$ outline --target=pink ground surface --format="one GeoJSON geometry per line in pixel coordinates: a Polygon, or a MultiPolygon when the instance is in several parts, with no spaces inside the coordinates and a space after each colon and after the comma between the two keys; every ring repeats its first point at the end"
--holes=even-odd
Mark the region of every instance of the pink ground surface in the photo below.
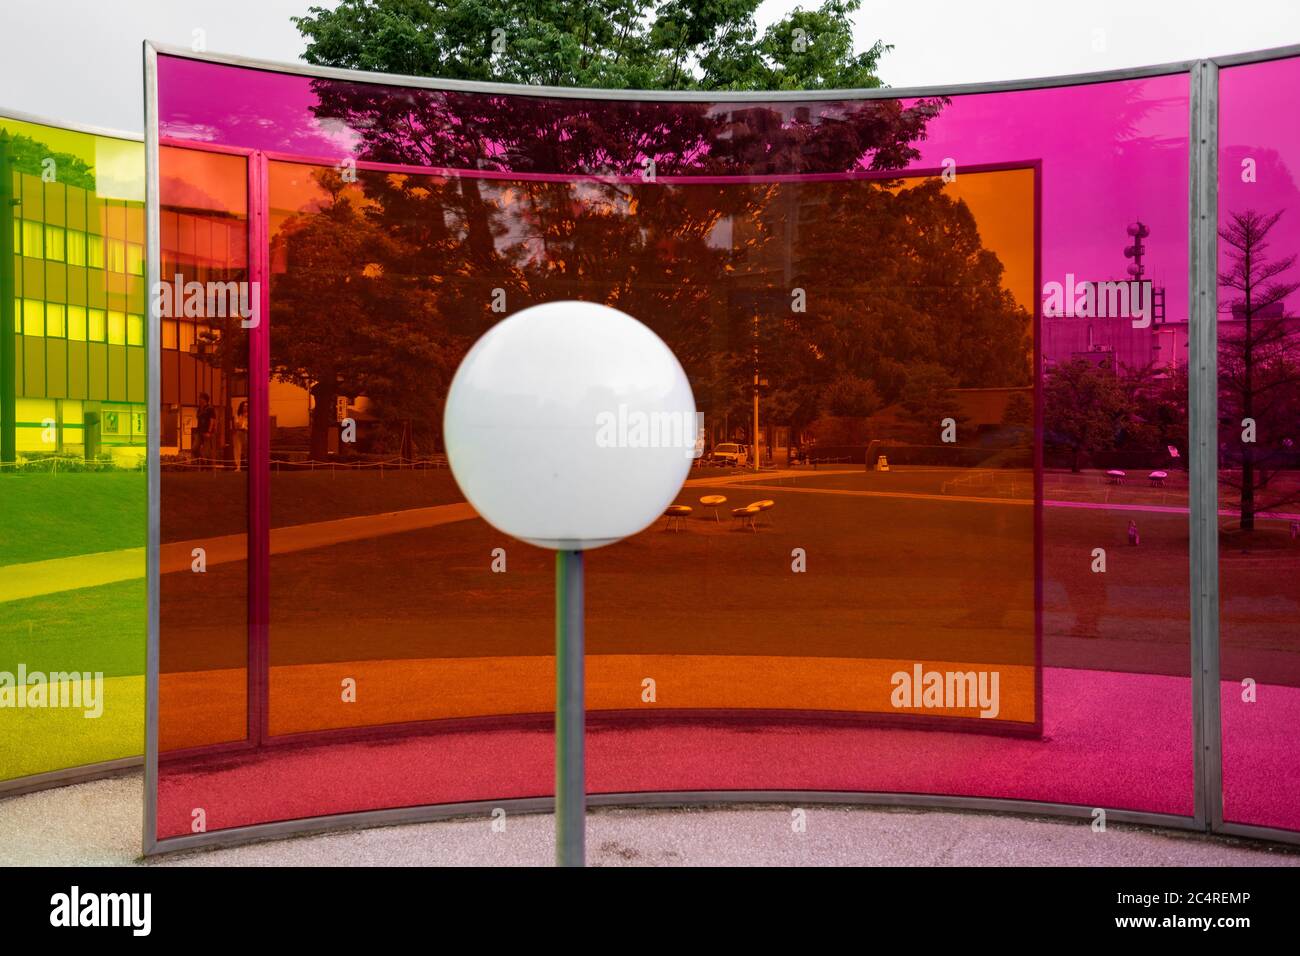
{"type": "MultiPolygon", "coordinates": [[[[882,791],[1000,797],[1192,815],[1190,684],[1186,678],[1050,668],[1044,670],[1045,734],[1039,741],[967,733],[802,724],[743,725],[695,720],[634,727],[595,726],[588,733],[588,788],[593,793],[690,790],[783,790],[882,791]]],[[[162,765],[159,800],[159,837],[190,834],[193,810],[204,809],[208,831],[265,822],[381,808],[549,795],[555,758],[549,729],[488,728],[268,749],[255,754],[162,765]]],[[[1300,689],[1265,685],[1252,705],[1240,701],[1240,687],[1224,685],[1225,803],[1229,820],[1300,830],[1295,743],[1283,729],[1300,725],[1300,689]]]]}
{"type": "MultiPolygon", "coordinates": [[[[1044,673],[1045,740],[1022,740],[968,733],[802,724],[741,725],[697,720],[630,727],[594,727],[588,734],[588,787],[591,792],[770,789],[921,792],[1017,798],[1191,814],[1190,684],[1183,678],[1047,668],[1044,673]]],[[[546,729],[488,728],[270,749],[255,754],[162,764],[159,800],[159,837],[190,834],[194,809],[203,808],[208,831],[256,823],[379,808],[548,795],[555,766],[551,734],[546,729]]]]}
{"type": "MultiPolygon", "coordinates": [[[[1187,679],[1103,671],[1044,669],[1044,740],[873,727],[688,722],[632,727],[593,727],[588,733],[588,786],[590,792],[717,790],[893,791],[1039,800],[1192,816],[1191,695],[1187,679]]],[[[483,729],[267,749],[260,753],[185,763],[163,762],[159,798],[159,838],[189,834],[193,809],[204,809],[208,830],[360,810],[548,795],[555,761],[549,730],[483,729]]],[[[1239,685],[1226,683],[1223,704],[1226,814],[1233,821],[1300,830],[1295,743],[1283,728],[1300,726],[1300,688],[1264,686],[1253,704],[1241,702],[1239,685]]]]}

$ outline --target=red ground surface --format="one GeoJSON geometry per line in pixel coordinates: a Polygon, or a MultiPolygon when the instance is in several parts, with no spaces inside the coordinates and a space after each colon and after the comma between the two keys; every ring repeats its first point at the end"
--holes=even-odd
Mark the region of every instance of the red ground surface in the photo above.
{"type": "MultiPolygon", "coordinates": [[[[711,719],[614,725],[596,717],[590,739],[590,789],[599,792],[700,789],[812,789],[967,794],[1191,814],[1191,775],[1186,488],[1176,473],[1166,488],[1107,486],[1097,475],[1047,475],[1043,521],[1043,739],[1014,740],[982,733],[711,719]],[[1089,568],[1094,547],[1107,549],[1108,571],[1095,575],[1089,568]],[[1141,526],[1141,546],[1127,544],[1128,521],[1141,526]]],[[[653,528],[633,540],[589,555],[588,637],[591,654],[690,654],[969,661],[990,664],[1033,664],[1031,524],[1017,488],[944,487],[963,472],[898,469],[888,474],[808,474],[785,482],[686,488],[677,500],[698,506],[699,495],[720,492],[739,504],[766,497],[777,502],[756,535],[697,513],[680,534],[653,528]],[[791,574],[790,552],[804,547],[810,572],[791,574]],[[962,497],[1005,498],[991,503],[953,500],[962,497]]],[[[512,541],[475,520],[275,555],[272,561],[271,658],[276,668],[367,661],[550,655],[552,556],[512,541]],[[490,572],[495,547],[508,551],[509,572],[490,572]]],[[[549,730],[505,727],[488,719],[472,730],[429,727],[427,733],[368,741],[334,741],[163,764],[159,835],[189,833],[191,810],[204,807],[209,829],[317,814],[548,793],[553,764],[549,730]]],[[[1225,550],[1224,680],[1252,676],[1260,685],[1259,701],[1245,705],[1235,684],[1224,684],[1225,799],[1231,820],[1300,828],[1292,737],[1300,722],[1300,662],[1294,630],[1277,626],[1297,597],[1291,551],[1262,554],[1225,550]]],[[[174,675],[245,666],[245,564],[233,561],[199,575],[165,575],[163,673],[174,675]]],[[[296,522],[446,504],[450,496],[441,477],[409,474],[389,484],[319,476],[277,484],[296,522]]],[[[163,734],[194,718],[241,729],[243,701],[181,695],[163,709],[163,734]]],[[[496,681],[483,694],[508,701],[510,690],[496,681]]],[[[294,702],[272,699],[273,714],[294,702]]]]}

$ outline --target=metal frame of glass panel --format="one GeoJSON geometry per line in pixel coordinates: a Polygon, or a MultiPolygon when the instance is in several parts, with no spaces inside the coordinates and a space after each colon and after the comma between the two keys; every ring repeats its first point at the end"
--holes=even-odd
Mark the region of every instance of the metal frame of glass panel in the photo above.
{"type": "MultiPolygon", "coordinates": [[[[1189,416],[1191,633],[1190,637],[1194,770],[1194,815],[1190,816],[1123,810],[1107,811],[1111,821],[1233,834],[1298,844],[1300,832],[1223,822],[1219,706],[1219,659],[1216,424],[1217,420],[1217,84],[1219,67],[1255,63],[1300,55],[1300,45],[1221,57],[1086,74],[949,86],[826,91],[732,92],[681,92],[566,88],[421,78],[263,61],[245,57],[204,53],[147,41],[144,46],[148,266],[150,287],[159,279],[158,162],[159,152],[157,62],[158,54],[304,76],[449,91],[580,99],[732,103],[831,100],[888,99],[1013,91],[1092,84],[1185,73],[1190,78],[1189,285],[1189,416]]],[[[158,566],[160,499],[157,431],[151,428],[149,472],[149,632],[147,658],[144,849],[147,854],[205,846],[226,846],[321,830],[434,820],[488,812],[497,806],[512,812],[551,812],[553,798],[497,800],[368,811],[255,825],[162,840],[157,840],[159,605],[158,566]]],[[[765,802],[950,808],[1091,818],[1090,806],[1024,800],[889,792],[867,793],[791,791],[691,791],[591,795],[590,805],[651,807],[765,802]]],[[[160,398],[158,390],[159,324],[155,318],[149,327],[150,416],[157,422],[160,398]]]]}

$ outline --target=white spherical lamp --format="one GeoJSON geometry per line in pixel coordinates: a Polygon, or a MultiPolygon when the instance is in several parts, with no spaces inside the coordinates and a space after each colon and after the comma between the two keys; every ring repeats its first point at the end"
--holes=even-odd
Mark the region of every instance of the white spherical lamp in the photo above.
{"type": "Polygon", "coordinates": [[[693,396],[682,367],[666,344],[648,327],[617,309],[594,303],[566,301],[533,306],[498,323],[471,348],[454,376],[445,406],[444,437],[451,470],[467,499],[487,522],[504,533],[536,545],[557,550],[585,550],[608,545],[645,529],[671,504],[688,473],[699,435],[693,396]]]}
{"type": "Polygon", "coordinates": [[[453,475],[471,505],[493,527],[523,541],[556,550],[556,860],[560,866],[581,866],[585,858],[583,590],[583,550],[605,546],[641,531],[661,515],[679,491],[699,448],[700,430],[690,385],[675,355],[652,330],[623,312],[595,303],[561,301],[528,308],[494,326],[471,348],[454,376],[445,405],[444,440],[453,475]]]}

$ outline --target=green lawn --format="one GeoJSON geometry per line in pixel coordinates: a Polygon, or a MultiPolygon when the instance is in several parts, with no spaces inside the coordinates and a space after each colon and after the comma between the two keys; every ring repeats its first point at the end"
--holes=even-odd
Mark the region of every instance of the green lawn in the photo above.
{"type": "MultiPolygon", "coordinates": [[[[0,603],[0,670],[15,673],[21,663],[29,672],[76,671],[104,674],[103,713],[98,719],[85,719],[81,710],[57,708],[0,710],[0,780],[135,755],[142,751],[146,616],[146,587],[142,579],[0,603]]],[[[87,475],[92,483],[113,476],[87,475]]],[[[96,550],[106,546],[107,538],[99,538],[96,550]]],[[[81,476],[59,476],[58,481],[81,476]]]]}
{"type": "Polygon", "coordinates": [[[140,472],[56,474],[12,474],[0,476],[0,566],[146,545],[146,475],[140,472]]]}
{"type": "Polygon", "coordinates": [[[137,675],[144,673],[146,629],[146,587],[143,579],[68,591],[0,604],[0,670],[14,672],[20,662],[30,671],[102,671],[106,677],[137,675]]]}

